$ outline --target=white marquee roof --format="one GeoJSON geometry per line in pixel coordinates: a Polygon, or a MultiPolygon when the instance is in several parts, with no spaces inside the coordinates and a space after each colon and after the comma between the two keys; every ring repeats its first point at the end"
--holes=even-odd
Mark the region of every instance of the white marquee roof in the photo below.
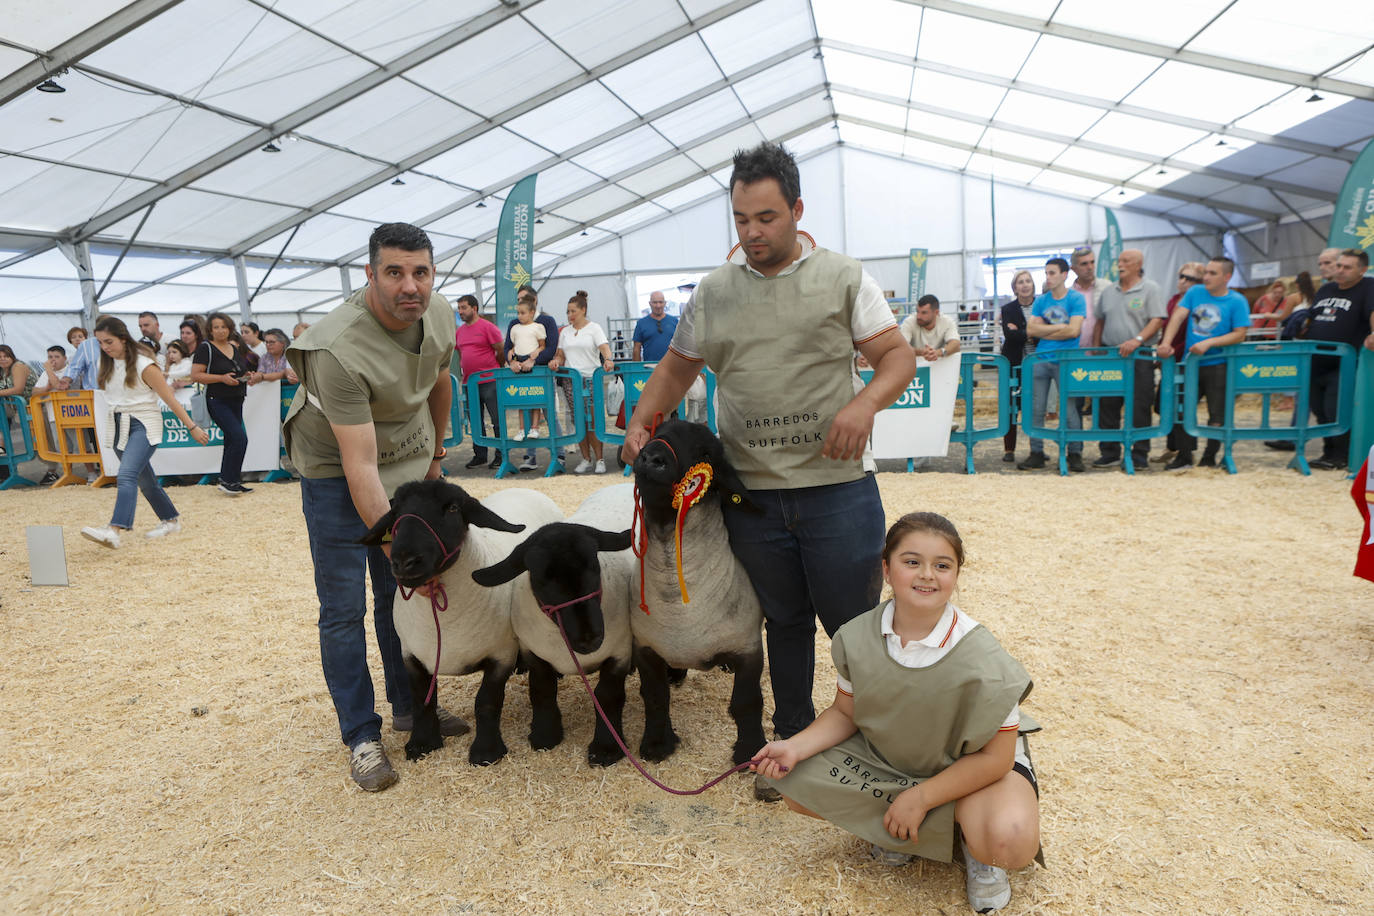
{"type": "Polygon", "coordinates": [[[144,0],[72,0],[55,5],[22,0],[0,26],[0,275],[9,308],[50,308],[53,283],[74,284],[71,246],[86,242],[102,304],[126,298],[141,308],[190,308],[197,288],[217,302],[236,300],[236,256],[251,292],[279,258],[253,308],[294,311],[337,298],[339,265],[359,265],[371,226],[390,219],[420,223],[431,233],[442,270],[464,277],[490,272],[501,199],[517,179],[538,170],[538,268],[722,192],[733,151],[769,137],[807,155],[841,143],[1110,206],[1150,212],[1188,228],[1223,229],[1328,211],[1350,163],[1374,133],[1374,19],[1365,0],[791,0],[144,0]],[[34,91],[48,77],[67,90],[60,94],[34,91]]]}

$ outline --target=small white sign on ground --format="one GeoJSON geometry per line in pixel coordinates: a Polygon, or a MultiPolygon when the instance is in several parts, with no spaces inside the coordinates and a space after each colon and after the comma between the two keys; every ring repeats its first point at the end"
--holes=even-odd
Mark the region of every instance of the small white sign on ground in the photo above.
{"type": "Polygon", "coordinates": [[[34,586],[69,586],[69,583],[62,526],[47,526],[31,525],[26,527],[27,544],[30,563],[30,571],[31,581],[34,586]]]}

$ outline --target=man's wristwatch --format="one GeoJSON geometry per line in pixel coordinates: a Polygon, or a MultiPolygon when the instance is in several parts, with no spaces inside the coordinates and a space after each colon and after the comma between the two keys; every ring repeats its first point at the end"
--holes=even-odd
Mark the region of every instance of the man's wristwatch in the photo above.
{"type": "Polygon", "coordinates": [[[440,445],[438,450],[433,457],[433,460],[437,461],[441,460],[445,458],[447,453],[445,446],[440,445]]]}

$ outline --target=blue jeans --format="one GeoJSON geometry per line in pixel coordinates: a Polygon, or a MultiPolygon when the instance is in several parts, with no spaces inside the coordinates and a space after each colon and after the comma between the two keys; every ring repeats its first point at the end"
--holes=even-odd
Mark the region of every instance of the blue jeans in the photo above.
{"type": "Polygon", "coordinates": [[[319,627],[323,674],[338,716],[342,742],[351,748],[360,743],[380,738],[381,719],[374,710],[374,690],[367,662],[364,572],[370,571],[374,602],[374,625],[383,667],[386,695],[395,716],[411,715],[412,703],[399,640],[394,627],[392,611],[396,587],[388,559],[381,549],[356,543],[368,531],[355,508],[345,478],[301,478],[302,501],[320,606],[319,627]]]}
{"type": "MultiPolygon", "coordinates": [[[[1032,421],[1035,426],[1043,426],[1045,418],[1051,383],[1058,385],[1059,368],[1061,364],[1057,361],[1037,361],[1033,367],[1032,390],[1032,421]]],[[[1077,398],[1066,398],[1063,413],[1059,422],[1069,429],[1082,429],[1082,424],[1077,398]]],[[[1042,439],[1031,437],[1029,443],[1031,452],[1044,452],[1044,443],[1042,439]]],[[[1083,445],[1082,441],[1072,441],[1067,444],[1068,453],[1082,453],[1083,445]]]]}
{"type": "Polygon", "coordinates": [[[216,426],[222,431],[224,441],[219,479],[221,483],[234,484],[241,482],[241,470],[246,452],[248,439],[243,417],[244,400],[226,400],[207,396],[206,401],[207,409],[216,426]]]}
{"type": "Polygon", "coordinates": [[[866,475],[855,482],[806,488],[750,491],[752,499],[764,510],[761,514],[726,508],[724,515],[732,550],[750,576],[764,613],[769,668],[775,703],[773,727],[780,738],[792,737],[816,718],[812,698],[816,619],[831,637],[840,626],[877,605],[882,590],[881,555],[885,532],[885,516],[874,476],[866,475]]]}
{"type": "Polygon", "coordinates": [[[131,419],[128,440],[124,449],[113,449],[121,460],[117,476],[117,491],[111,526],[124,529],[132,529],[137,501],[137,494],[140,490],[159,520],[167,521],[178,517],[178,513],[170,499],[158,483],[156,474],[151,470],[151,461],[157,447],[149,443],[144,425],[138,419],[131,419]]]}

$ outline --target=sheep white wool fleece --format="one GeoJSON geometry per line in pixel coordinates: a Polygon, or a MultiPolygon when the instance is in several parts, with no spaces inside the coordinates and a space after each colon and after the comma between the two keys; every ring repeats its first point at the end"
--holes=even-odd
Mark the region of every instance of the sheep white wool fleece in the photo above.
{"type": "Polygon", "coordinates": [[[683,605],[678,580],[674,532],[670,527],[659,532],[648,526],[648,541],[644,564],[644,592],[649,614],[638,609],[640,571],[638,562],[633,569],[631,628],[636,643],[653,648],[671,667],[701,668],[718,653],[761,650],[762,611],[748,574],[731,551],[718,496],[713,492],[688,510],[682,537],[682,568],[690,604],[683,605]]]}
{"type": "MultiPolygon", "coordinates": [[[[635,558],[631,550],[597,553],[601,571],[601,606],[604,630],[602,645],[596,652],[576,656],[585,670],[593,670],[609,659],[621,659],[628,663],[633,652],[629,620],[632,580],[635,558]]],[[[577,673],[567,648],[555,625],[532,598],[529,602],[516,601],[511,618],[521,647],[545,660],[562,675],[577,673]]],[[[611,532],[621,532],[631,527],[634,510],[634,485],[628,483],[606,487],[590,495],[566,521],[611,532]]],[[[518,577],[527,583],[529,575],[518,577]]]]}
{"type": "MultiPolygon", "coordinates": [[[[438,614],[442,635],[442,653],[436,674],[448,675],[465,674],[475,670],[486,658],[514,668],[519,649],[510,614],[515,603],[525,606],[534,604],[527,574],[494,588],[479,587],[471,578],[472,571],[491,565],[504,558],[533,531],[547,522],[563,520],[562,512],[548,496],[533,490],[514,488],[499,491],[480,502],[508,522],[526,525],[525,531],[514,533],[501,532],[470,525],[457,561],[439,577],[448,597],[448,609],[438,614]]],[[[435,663],[436,633],[430,599],[414,593],[407,601],[398,592],[393,610],[395,627],[405,653],[412,655],[428,669],[435,663]]]]}

